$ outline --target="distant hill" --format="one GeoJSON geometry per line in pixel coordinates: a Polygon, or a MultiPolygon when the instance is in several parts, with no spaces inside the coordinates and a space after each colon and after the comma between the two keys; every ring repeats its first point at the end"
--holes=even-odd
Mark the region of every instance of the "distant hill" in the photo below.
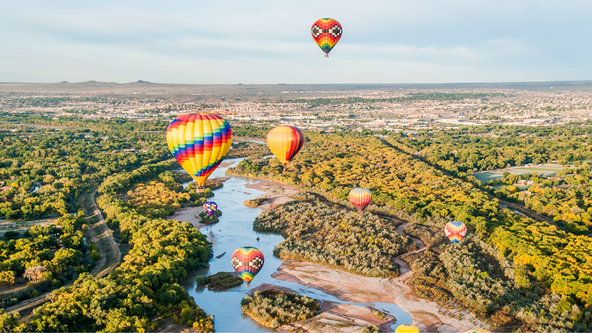
{"type": "Polygon", "coordinates": [[[120,94],[146,93],[155,94],[193,94],[208,95],[256,93],[263,91],[267,93],[280,93],[284,91],[343,91],[376,89],[385,90],[412,89],[516,89],[532,91],[592,91],[592,81],[559,81],[537,82],[510,82],[488,83],[451,83],[429,84],[284,84],[252,85],[246,84],[224,85],[176,84],[162,84],[140,80],[132,83],[122,83],[90,81],[74,83],[64,81],[57,83],[0,83],[0,93],[37,93],[120,94]]]}

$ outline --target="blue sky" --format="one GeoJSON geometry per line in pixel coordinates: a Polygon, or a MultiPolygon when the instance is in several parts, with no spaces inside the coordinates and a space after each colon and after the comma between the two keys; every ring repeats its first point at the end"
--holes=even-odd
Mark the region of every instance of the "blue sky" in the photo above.
{"type": "Polygon", "coordinates": [[[477,0],[337,1],[122,1],[53,1],[0,0],[0,82],[77,82],[90,80],[116,82],[147,81],[165,83],[225,84],[328,83],[421,83],[592,80],[592,1],[504,0],[481,1],[477,0]],[[344,29],[343,37],[326,60],[310,35],[310,27],[316,19],[329,16],[340,21],[344,29]]]}

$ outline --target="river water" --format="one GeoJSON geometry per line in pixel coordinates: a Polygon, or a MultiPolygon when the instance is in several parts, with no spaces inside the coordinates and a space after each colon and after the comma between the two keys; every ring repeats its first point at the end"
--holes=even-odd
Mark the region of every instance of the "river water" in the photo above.
{"type": "MultiPolygon", "coordinates": [[[[189,294],[206,313],[214,315],[215,328],[216,332],[275,332],[276,330],[262,326],[240,312],[240,302],[250,289],[265,283],[287,287],[301,294],[321,300],[372,307],[394,316],[397,320],[396,324],[392,326],[393,330],[401,324],[412,324],[412,319],[410,315],[394,303],[355,303],[343,301],[320,290],[303,286],[299,284],[275,279],[271,276],[281,264],[283,260],[273,256],[273,248],[284,239],[278,234],[257,232],[253,230],[253,221],[262,211],[258,208],[249,208],[242,203],[246,200],[255,198],[262,194],[262,191],[246,188],[244,184],[257,183],[258,180],[239,177],[230,177],[220,189],[214,190],[215,196],[211,200],[216,202],[223,214],[220,218],[220,222],[199,229],[213,244],[214,257],[210,261],[210,267],[190,275],[183,283],[189,294]],[[206,288],[198,288],[194,280],[195,276],[202,276],[214,274],[221,271],[228,272],[234,271],[231,265],[230,258],[234,250],[246,246],[253,246],[262,251],[265,257],[265,265],[251,283],[251,287],[247,288],[245,282],[240,286],[224,291],[210,291],[206,288]],[[224,253],[223,257],[215,258],[224,253]]],[[[209,178],[225,176],[226,167],[219,167],[209,178]]],[[[231,159],[226,162],[233,161],[235,166],[241,159],[231,159]]]]}

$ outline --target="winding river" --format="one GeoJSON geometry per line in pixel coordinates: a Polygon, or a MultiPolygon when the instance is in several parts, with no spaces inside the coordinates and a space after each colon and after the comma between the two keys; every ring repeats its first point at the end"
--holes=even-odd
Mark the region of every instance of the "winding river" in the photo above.
{"type": "MultiPolygon", "coordinates": [[[[297,283],[278,280],[270,277],[284,261],[272,255],[274,247],[284,239],[278,234],[257,232],[253,230],[253,221],[261,213],[261,209],[247,207],[242,203],[246,200],[255,198],[264,193],[258,190],[246,188],[244,184],[257,183],[259,180],[237,177],[230,177],[221,188],[214,191],[215,196],[212,200],[216,202],[223,213],[218,224],[203,227],[199,230],[207,236],[209,241],[213,243],[213,257],[210,261],[210,268],[194,272],[184,280],[183,285],[199,306],[209,314],[213,314],[215,318],[215,331],[220,332],[275,332],[276,330],[262,326],[240,312],[240,302],[250,289],[265,283],[286,287],[313,298],[345,304],[351,304],[376,308],[395,317],[398,322],[392,326],[393,331],[399,325],[412,323],[411,315],[392,303],[354,303],[341,300],[318,289],[303,286],[297,283]],[[221,292],[210,291],[206,288],[198,288],[193,279],[197,276],[211,275],[222,271],[229,272],[233,271],[230,261],[231,255],[235,249],[244,246],[253,246],[262,251],[265,257],[265,264],[248,289],[244,283],[240,286],[221,292]],[[224,253],[220,258],[216,258],[224,253]]],[[[225,176],[226,167],[218,167],[210,178],[225,176]]],[[[231,159],[227,162],[233,162],[235,166],[242,159],[231,159]]]]}

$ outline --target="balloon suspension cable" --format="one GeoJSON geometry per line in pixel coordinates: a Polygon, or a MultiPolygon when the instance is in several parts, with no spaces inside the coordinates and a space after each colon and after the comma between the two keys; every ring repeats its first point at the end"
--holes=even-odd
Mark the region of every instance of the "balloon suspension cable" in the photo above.
{"type": "Polygon", "coordinates": [[[283,167],[282,175],[285,174],[286,170],[286,164],[284,164],[283,167]]]}

